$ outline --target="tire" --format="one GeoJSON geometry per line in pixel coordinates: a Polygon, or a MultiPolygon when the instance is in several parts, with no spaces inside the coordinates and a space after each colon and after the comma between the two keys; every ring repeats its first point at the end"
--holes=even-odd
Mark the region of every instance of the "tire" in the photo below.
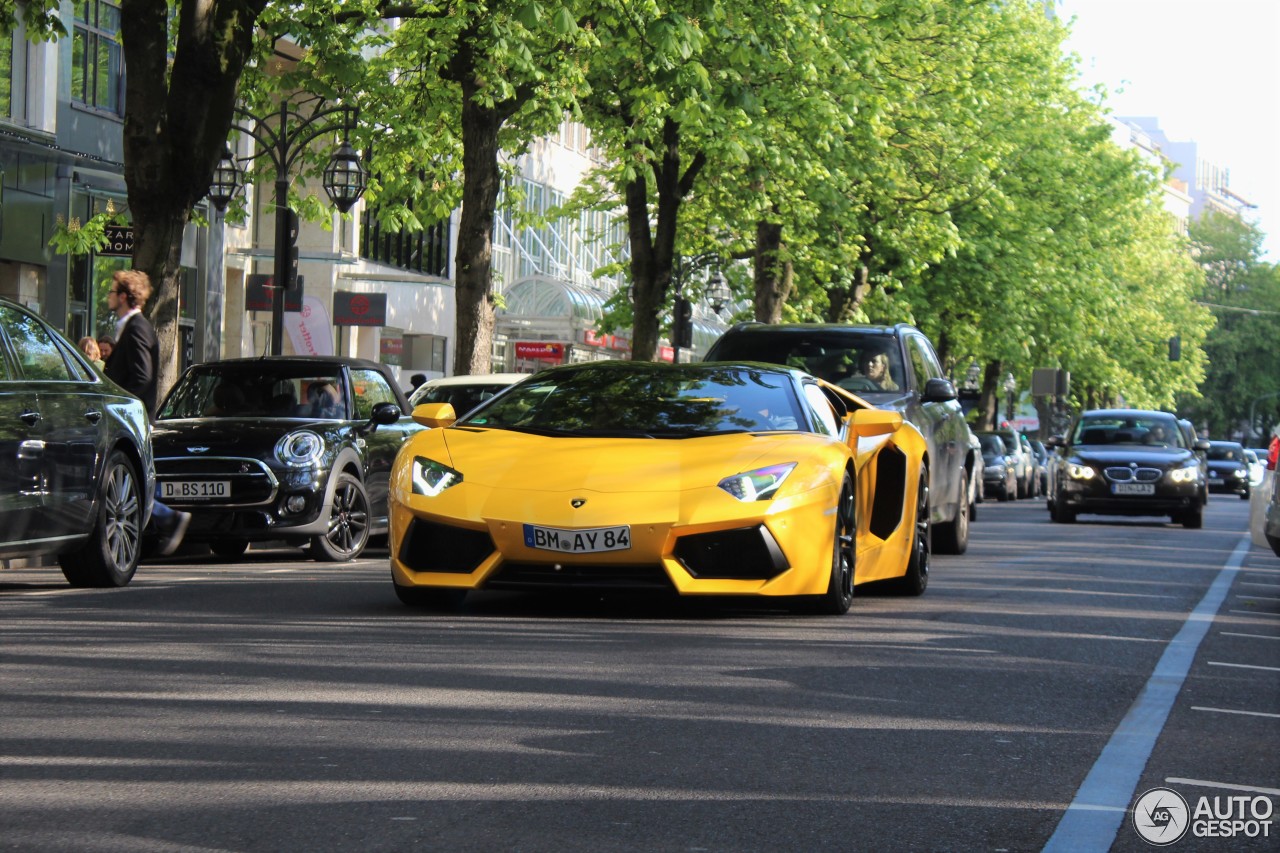
{"type": "Polygon", "coordinates": [[[894,590],[902,595],[918,596],[924,593],[928,584],[932,546],[932,528],[928,505],[928,496],[929,492],[927,471],[922,471],[918,489],[913,538],[910,555],[905,575],[894,583],[894,590]]]}
{"type": "Polygon", "coordinates": [[[1240,495],[1240,499],[1247,501],[1250,499],[1250,490],[1247,486],[1240,495]]]}
{"type": "Polygon", "coordinates": [[[411,607],[444,610],[456,610],[460,608],[467,594],[467,590],[460,590],[433,588],[407,587],[393,583],[395,594],[401,603],[411,607]]]}
{"type": "Polygon", "coordinates": [[[1076,511],[1068,507],[1061,501],[1057,501],[1054,510],[1051,515],[1052,520],[1058,523],[1069,524],[1075,523],[1076,519],[1076,511]]]}
{"type": "Polygon", "coordinates": [[[967,491],[957,503],[956,513],[952,521],[938,525],[932,534],[938,540],[933,544],[935,553],[954,555],[964,554],[967,549],[969,537],[970,508],[967,491]]]}
{"type": "Polygon", "coordinates": [[[135,574],[142,548],[144,499],[143,486],[133,462],[123,451],[114,450],[108,457],[99,486],[97,517],[90,537],[80,548],[58,556],[65,579],[74,587],[112,588],[126,586],[135,574]]]}
{"type": "Polygon", "coordinates": [[[337,474],[327,534],[311,537],[311,553],[314,559],[323,562],[346,562],[357,558],[367,545],[370,535],[370,506],[366,490],[360,480],[348,473],[337,474]]]}
{"type": "Polygon", "coordinates": [[[247,551],[249,544],[247,540],[231,538],[215,540],[210,543],[210,549],[212,553],[225,559],[235,559],[240,557],[247,551]]]}
{"type": "Polygon", "coordinates": [[[1266,535],[1266,539],[1276,556],[1280,557],[1280,537],[1266,535]]]}
{"type": "Polygon", "coordinates": [[[1201,529],[1203,526],[1203,505],[1198,505],[1192,509],[1188,510],[1174,518],[1175,523],[1181,523],[1184,528],[1189,529],[1201,529]]]}
{"type": "Polygon", "coordinates": [[[829,615],[842,615],[848,612],[852,604],[854,593],[856,550],[856,498],[852,475],[846,472],[843,479],[835,513],[835,522],[833,533],[831,568],[827,591],[819,597],[816,603],[817,612],[829,615]]]}
{"type": "Polygon", "coordinates": [[[1002,502],[1009,502],[1014,500],[1016,495],[1016,484],[1012,488],[1007,481],[1003,486],[1001,491],[999,500],[1002,502]]]}

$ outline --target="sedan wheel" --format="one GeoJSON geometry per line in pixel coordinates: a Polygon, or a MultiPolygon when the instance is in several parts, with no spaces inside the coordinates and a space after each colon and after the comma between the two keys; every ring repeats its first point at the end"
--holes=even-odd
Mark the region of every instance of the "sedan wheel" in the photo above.
{"type": "Polygon", "coordinates": [[[142,486],[133,463],[125,453],[116,449],[108,458],[100,487],[97,518],[90,539],[79,548],[58,557],[64,576],[72,586],[105,588],[127,586],[135,573],[141,553],[143,506],[142,486]]]}
{"type": "Polygon", "coordinates": [[[349,473],[340,473],[336,483],[327,533],[311,539],[311,553],[316,560],[327,562],[346,562],[354,559],[362,553],[369,540],[370,510],[368,496],[362,483],[349,473]]]}
{"type": "Polygon", "coordinates": [[[835,515],[831,572],[827,592],[818,598],[817,607],[818,612],[834,615],[846,614],[852,603],[854,592],[856,509],[854,482],[851,475],[845,472],[835,515]]]}

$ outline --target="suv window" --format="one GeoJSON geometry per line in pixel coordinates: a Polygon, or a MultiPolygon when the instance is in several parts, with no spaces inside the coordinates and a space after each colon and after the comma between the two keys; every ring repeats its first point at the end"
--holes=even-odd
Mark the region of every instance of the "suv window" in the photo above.
{"type": "Polygon", "coordinates": [[[941,377],[943,372],[932,351],[923,339],[915,335],[910,335],[905,340],[908,358],[916,378],[917,385],[922,388],[929,379],[941,377]]]}

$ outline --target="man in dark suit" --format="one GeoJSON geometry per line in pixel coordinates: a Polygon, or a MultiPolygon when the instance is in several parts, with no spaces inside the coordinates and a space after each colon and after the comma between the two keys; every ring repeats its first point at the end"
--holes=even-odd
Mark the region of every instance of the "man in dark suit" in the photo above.
{"type": "MultiPolygon", "coordinates": [[[[113,351],[105,363],[106,376],[143,401],[150,418],[154,419],[157,406],[159,347],[154,327],[141,311],[152,293],[149,277],[139,270],[117,270],[113,276],[113,282],[107,296],[107,305],[118,317],[113,351]]],[[[189,513],[173,510],[159,500],[157,495],[151,521],[159,540],[160,555],[171,555],[180,545],[191,518],[189,513]]]]}

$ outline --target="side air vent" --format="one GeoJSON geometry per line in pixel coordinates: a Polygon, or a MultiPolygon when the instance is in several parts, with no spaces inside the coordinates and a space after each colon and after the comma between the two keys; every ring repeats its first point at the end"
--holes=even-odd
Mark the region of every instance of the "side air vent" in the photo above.
{"type": "Polygon", "coordinates": [[[682,536],[677,542],[674,555],[693,576],[698,578],[766,580],[774,577],[789,569],[789,564],[773,536],[765,526],[759,525],[751,528],[720,531],[682,536]]]}

